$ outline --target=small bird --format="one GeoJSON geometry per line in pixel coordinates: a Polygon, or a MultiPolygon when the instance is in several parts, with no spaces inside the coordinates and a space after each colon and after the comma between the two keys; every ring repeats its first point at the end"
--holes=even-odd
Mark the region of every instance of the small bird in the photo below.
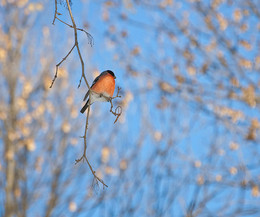
{"type": "Polygon", "coordinates": [[[89,90],[88,90],[83,100],[84,101],[88,98],[87,102],[86,103],[80,111],[82,113],[86,112],[85,111],[88,107],[90,105],[97,101],[106,102],[104,101],[109,101],[110,98],[113,97],[114,92],[115,88],[115,81],[116,77],[112,71],[111,70],[107,70],[103,72],[100,75],[95,78],[90,88],[91,90],[91,95],[89,90]]]}

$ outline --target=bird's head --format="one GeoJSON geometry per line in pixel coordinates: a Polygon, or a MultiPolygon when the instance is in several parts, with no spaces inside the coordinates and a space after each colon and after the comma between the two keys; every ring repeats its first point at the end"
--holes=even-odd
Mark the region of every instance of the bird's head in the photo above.
{"type": "Polygon", "coordinates": [[[114,73],[112,72],[114,71],[108,70],[106,71],[114,77],[115,80],[116,78],[116,77],[114,73]]]}

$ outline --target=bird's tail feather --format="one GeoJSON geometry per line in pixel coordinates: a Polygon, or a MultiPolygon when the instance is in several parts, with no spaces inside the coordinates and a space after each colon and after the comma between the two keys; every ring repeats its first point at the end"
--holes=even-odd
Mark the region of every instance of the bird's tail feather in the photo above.
{"type": "Polygon", "coordinates": [[[89,95],[89,90],[88,90],[83,100],[84,102],[86,100],[89,95]]]}
{"type": "Polygon", "coordinates": [[[80,111],[82,114],[85,112],[89,105],[89,101],[88,99],[86,103],[80,111]]]}

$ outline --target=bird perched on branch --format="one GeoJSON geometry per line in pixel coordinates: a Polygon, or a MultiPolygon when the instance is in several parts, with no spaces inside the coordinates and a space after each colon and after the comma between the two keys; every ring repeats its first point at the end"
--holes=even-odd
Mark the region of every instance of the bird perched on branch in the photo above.
{"type": "Polygon", "coordinates": [[[98,76],[96,77],[92,84],[90,88],[90,90],[88,90],[83,100],[84,101],[88,98],[87,102],[86,103],[80,111],[82,113],[86,112],[85,111],[88,107],[90,105],[97,101],[106,102],[104,101],[109,101],[113,96],[115,88],[115,81],[116,77],[112,71],[111,70],[107,70],[103,72],[98,76]]]}

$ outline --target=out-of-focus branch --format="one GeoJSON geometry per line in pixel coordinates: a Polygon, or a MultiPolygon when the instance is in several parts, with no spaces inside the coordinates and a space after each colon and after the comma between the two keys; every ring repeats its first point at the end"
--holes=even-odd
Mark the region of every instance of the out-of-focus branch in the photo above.
{"type": "Polygon", "coordinates": [[[52,212],[56,205],[58,200],[58,195],[57,191],[59,182],[59,180],[61,173],[61,169],[59,168],[58,167],[56,171],[55,171],[51,186],[51,195],[49,199],[47,207],[46,214],[45,216],[47,217],[51,216],[52,212]]]}

